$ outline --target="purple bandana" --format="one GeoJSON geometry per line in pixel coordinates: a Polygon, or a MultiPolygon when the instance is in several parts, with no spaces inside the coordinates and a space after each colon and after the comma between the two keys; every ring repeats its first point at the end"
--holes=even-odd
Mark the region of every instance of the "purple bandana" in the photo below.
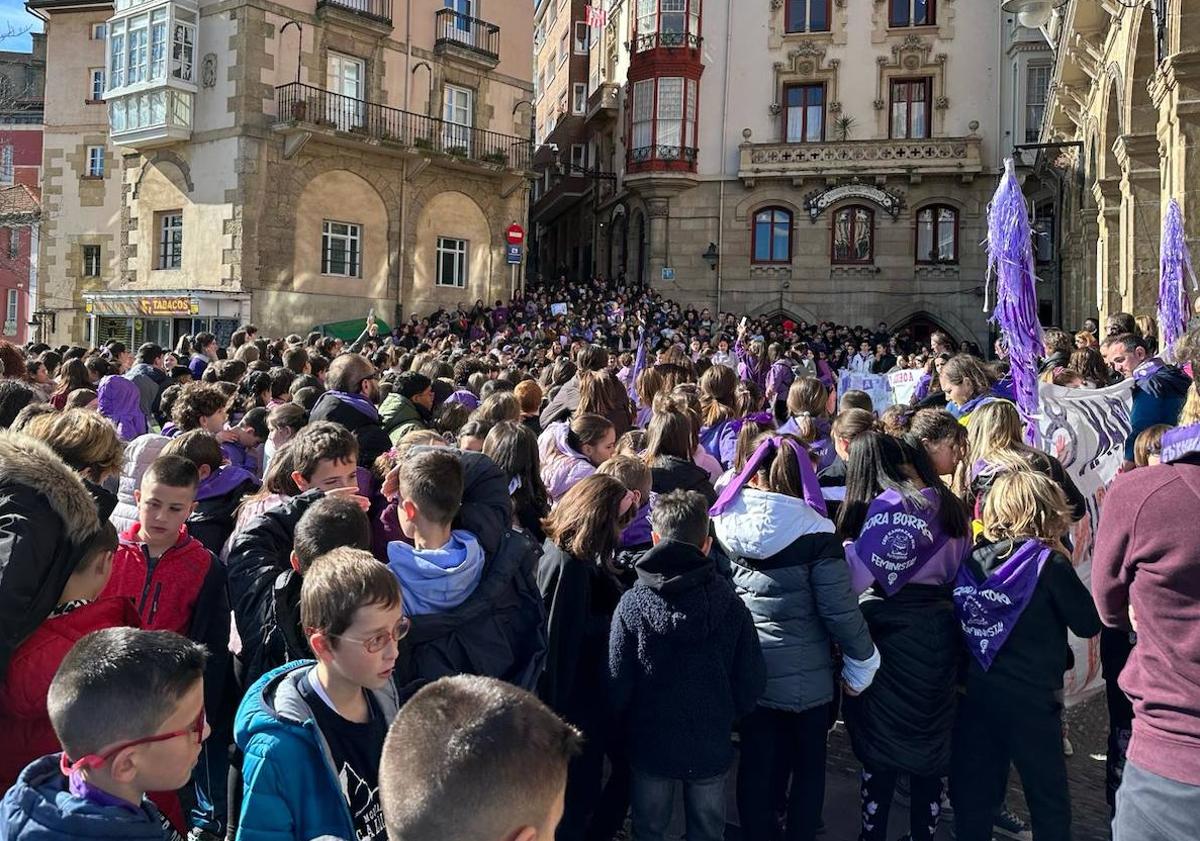
{"type": "Polygon", "coordinates": [[[1165,368],[1165,364],[1158,357],[1152,357],[1139,365],[1133,372],[1133,378],[1138,385],[1148,380],[1165,368]]]}
{"type": "Polygon", "coordinates": [[[1028,540],[983,582],[977,582],[965,563],[959,568],[953,593],[955,608],[968,648],[986,672],[1016,624],[1032,596],[1042,569],[1053,550],[1040,541],[1028,540]]]}
{"type": "Polygon", "coordinates": [[[1163,434],[1162,441],[1161,462],[1166,463],[1174,463],[1189,455],[1200,452],[1200,423],[1186,426],[1173,428],[1163,434]]]}
{"type": "Polygon", "coordinates": [[[379,415],[378,410],[372,402],[361,394],[353,394],[341,391],[334,390],[330,390],[325,393],[332,395],[341,401],[349,405],[375,422],[379,422],[379,415]]]}
{"type": "Polygon", "coordinates": [[[942,529],[938,517],[940,507],[937,491],[926,488],[921,493],[929,504],[923,511],[912,505],[896,490],[886,490],[871,502],[860,536],[854,545],[855,553],[889,597],[899,590],[924,566],[928,560],[938,554],[950,538],[942,529]]]}
{"type": "Polygon", "coordinates": [[[777,436],[773,436],[760,444],[741,471],[726,486],[710,510],[710,516],[718,516],[728,509],[736,499],[742,489],[754,475],[762,461],[785,443],[792,449],[796,456],[800,472],[804,500],[811,508],[822,516],[828,516],[826,504],[809,454],[805,448],[793,439],[777,436]]]}
{"type": "Polygon", "coordinates": [[[140,810],[140,806],[104,791],[90,784],[85,780],[80,772],[76,771],[71,773],[68,778],[69,782],[68,788],[72,796],[102,807],[120,807],[136,813],[140,810]]]}

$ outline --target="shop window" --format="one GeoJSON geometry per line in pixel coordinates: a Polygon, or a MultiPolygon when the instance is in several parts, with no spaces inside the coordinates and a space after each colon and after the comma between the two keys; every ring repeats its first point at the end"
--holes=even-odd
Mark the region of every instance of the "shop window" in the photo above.
{"type": "Polygon", "coordinates": [[[447,237],[438,237],[436,256],[437,261],[436,278],[436,285],[448,287],[465,288],[467,280],[469,244],[467,240],[447,237]]]}
{"type": "Polygon", "coordinates": [[[945,263],[954,263],[958,261],[958,213],[953,207],[934,205],[919,210],[917,216],[916,245],[916,262],[922,264],[945,263]]]}
{"type": "Polygon", "coordinates": [[[889,27],[927,26],[936,24],[935,13],[935,6],[936,0],[889,0],[889,27]]]}
{"type": "Polygon", "coordinates": [[[159,235],[158,242],[158,255],[157,268],[161,270],[180,269],[182,262],[183,227],[183,217],[181,209],[157,214],[159,235]]]}
{"type": "Polygon", "coordinates": [[[756,264],[779,264],[791,262],[791,239],[793,215],[786,208],[770,207],[759,210],[754,214],[752,232],[752,262],[756,264]]]}
{"type": "Polygon", "coordinates": [[[101,247],[98,245],[82,245],[82,268],[84,277],[99,277],[101,273],[101,247]]]}
{"type": "Polygon", "coordinates": [[[826,32],[830,30],[830,0],[786,0],[785,15],[785,28],[788,33],[819,32],[826,32]]]}
{"type": "Polygon", "coordinates": [[[873,211],[860,205],[839,209],[834,215],[833,222],[831,262],[835,264],[870,264],[873,259],[873,211]]]}
{"type": "Polygon", "coordinates": [[[348,277],[361,277],[361,253],[362,229],[360,225],[352,223],[325,220],[323,225],[321,275],[348,277]]]}

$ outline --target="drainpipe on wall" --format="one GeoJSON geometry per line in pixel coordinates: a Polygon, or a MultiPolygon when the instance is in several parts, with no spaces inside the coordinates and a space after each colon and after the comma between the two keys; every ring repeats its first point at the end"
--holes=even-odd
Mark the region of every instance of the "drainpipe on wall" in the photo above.
{"type": "MultiPolygon", "coordinates": [[[[406,159],[402,162],[400,194],[399,255],[397,294],[395,309],[397,323],[393,327],[399,327],[399,321],[404,317],[404,285],[406,272],[407,238],[406,231],[407,223],[408,163],[406,159]]],[[[406,39],[403,110],[407,113],[410,109],[412,77],[411,65],[412,53],[412,33],[411,29],[412,11],[412,0],[406,0],[405,21],[405,39],[406,39]]]]}
{"type": "Polygon", "coordinates": [[[724,250],[723,231],[725,208],[724,204],[726,183],[727,125],[732,35],[732,0],[726,0],[726,38],[724,68],[720,155],[721,167],[719,187],[718,228],[716,240],[718,248],[718,258],[716,266],[716,310],[718,317],[721,310],[722,299],[724,250]]]}

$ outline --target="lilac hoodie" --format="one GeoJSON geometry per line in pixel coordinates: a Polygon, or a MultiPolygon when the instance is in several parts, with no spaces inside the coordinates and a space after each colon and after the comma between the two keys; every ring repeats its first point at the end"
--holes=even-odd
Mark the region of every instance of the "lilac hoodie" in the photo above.
{"type": "Polygon", "coordinates": [[[118,375],[108,375],[102,379],[98,391],[98,407],[101,414],[114,424],[122,441],[130,441],[147,432],[146,418],[141,409],[141,391],[134,382],[118,375]]]}
{"type": "Polygon", "coordinates": [[[595,473],[596,469],[585,456],[571,448],[567,442],[569,424],[565,422],[558,422],[547,429],[549,446],[544,452],[541,475],[551,501],[555,504],[574,485],[583,479],[595,473]]]}

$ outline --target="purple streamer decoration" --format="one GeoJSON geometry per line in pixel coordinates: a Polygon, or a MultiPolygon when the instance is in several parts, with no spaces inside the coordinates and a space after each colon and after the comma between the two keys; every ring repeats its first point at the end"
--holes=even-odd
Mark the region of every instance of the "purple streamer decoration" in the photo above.
{"type": "Polygon", "coordinates": [[[627,393],[636,408],[641,409],[640,401],[636,389],[636,382],[639,375],[646,368],[647,358],[646,325],[643,323],[639,330],[638,343],[638,349],[627,386],[627,393]]]}
{"type": "Polygon", "coordinates": [[[1192,268],[1191,258],[1185,239],[1182,214],[1178,203],[1173,197],[1169,203],[1163,222],[1160,253],[1160,283],[1157,316],[1162,339],[1161,348],[1169,360],[1173,356],[1171,349],[1175,343],[1186,331],[1189,315],[1189,302],[1184,280],[1184,271],[1190,277],[1193,291],[1197,290],[1197,280],[1192,268]]]}
{"type": "Polygon", "coordinates": [[[1043,351],[1042,329],[1038,320],[1036,280],[1027,205],[1011,159],[1005,159],[1005,171],[988,210],[989,283],[992,275],[996,276],[996,299],[991,320],[999,327],[1008,344],[1015,400],[1025,425],[1027,443],[1037,443],[1038,389],[1038,360],[1043,351]]]}

